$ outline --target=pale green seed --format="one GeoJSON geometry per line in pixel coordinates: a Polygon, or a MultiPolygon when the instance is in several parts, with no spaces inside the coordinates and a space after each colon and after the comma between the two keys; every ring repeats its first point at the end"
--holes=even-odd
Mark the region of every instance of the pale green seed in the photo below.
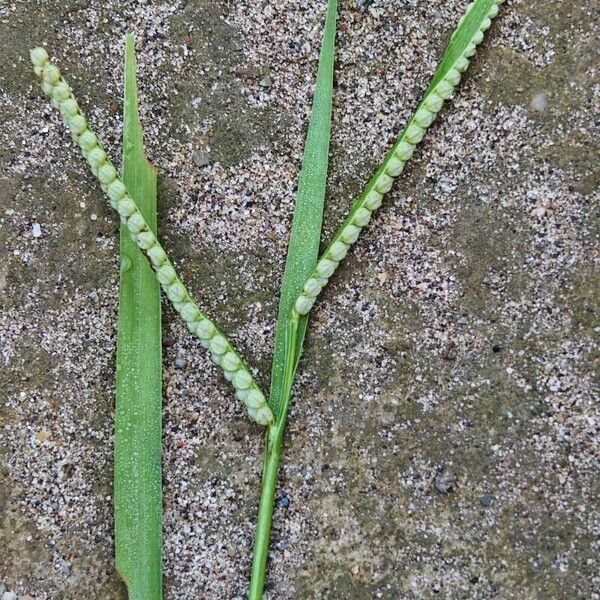
{"type": "Polygon", "coordinates": [[[222,335],[218,334],[211,339],[209,346],[211,351],[212,352],[219,355],[224,354],[228,350],[229,346],[227,341],[222,335]]]}
{"type": "Polygon", "coordinates": [[[363,227],[367,225],[371,218],[372,212],[367,208],[363,207],[358,210],[354,216],[353,220],[353,224],[359,227],[363,227]]]}
{"type": "Polygon", "coordinates": [[[395,156],[393,156],[390,160],[387,166],[385,171],[388,175],[392,177],[396,177],[401,174],[404,168],[404,162],[395,156]]]}
{"type": "Polygon", "coordinates": [[[233,379],[233,384],[235,388],[240,389],[248,389],[252,384],[252,378],[250,374],[244,369],[239,369],[236,373],[233,379]]]}
{"type": "Polygon", "coordinates": [[[375,185],[375,189],[382,194],[388,193],[392,186],[393,182],[393,178],[383,172],[378,178],[375,185]]]}
{"type": "Polygon", "coordinates": [[[107,156],[105,151],[99,146],[96,146],[88,152],[87,159],[88,163],[94,168],[99,169],[105,164],[107,160],[107,156]]]}
{"type": "Polygon", "coordinates": [[[463,54],[464,54],[465,57],[471,57],[475,54],[476,50],[476,46],[474,43],[470,43],[466,48],[463,54]]]}
{"type": "Polygon", "coordinates": [[[116,170],[112,164],[106,163],[101,166],[98,171],[98,178],[100,182],[106,185],[110,184],[117,178],[117,174],[116,170]]]}
{"type": "Polygon", "coordinates": [[[202,319],[198,324],[196,330],[196,334],[200,337],[207,340],[213,337],[216,333],[216,329],[214,325],[207,319],[202,319]]]}
{"type": "Polygon", "coordinates": [[[136,240],[139,247],[144,250],[148,250],[149,249],[156,244],[157,241],[155,235],[150,231],[143,231],[138,234],[136,240]]]}
{"type": "Polygon", "coordinates": [[[349,249],[348,245],[341,241],[336,241],[331,247],[329,251],[328,256],[330,259],[338,262],[342,260],[347,254],[349,249]]]}
{"type": "Polygon", "coordinates": [[[270,424],[273,420],[273,416],[272,412],[268,406],[264,406],[256,410],[255,414],[254,419],[258,424],[267,426],[266,425],[270,424]]]}
{"type": "Polygon", "coordinates": [[[444,99],[440,96],[434,91],[428,95],[423,104],[423,106],[432,112],[437,114],[441,109],[443,105],[444,99]]]}
{"type": "Polygon", "coordinates": [[[319,261],[316,268],[316,272],[319,277],[328,278],[334,273],[338,265],[337,261],[333,261],[325,258],[319,261]]]}
{"type": "Polygon", "coordinates": [[[461,72],[465,72],[469,65],[469,61],[467,57],[461,56],[456,61],[454,65],[454,68],[461,72]]]}
{"type": "Polygon", "coordinates": [[[56,102],[60,103],[65,101],[71,98],[71,90],[69,86],[64,81],[60,81],[52,90],[52,97],[56,102]]]}
{"type": "Polygon", "coordinates": [[[383,195],[378,192],[378,191],[374,189],[370,191],[365,200],[365,206],[372,211],[377,209],[382,205],[383,195]]]}
{"type": "Polygon", "coordinates": [[[173,267],[169,264],[165,264],[156,270],[157,278],[162,285],[168,285],[174,282],[177,278],[176,273],[173,267]]]}
{"type": "Polygon", "coordinates": [[[163,265],[167,261],[167,257],[165,252],[159,244],[158,244],[148,249],[147,254],[151,261],[153,265],[157,268],[163,265]]]}
{"type": "Polygon", "coordinates": [[[360,228],[355,226],[356,225],[348,224],[344,229],[341,234],[341,240],[347,244],[352,244],[358,239],[360,232],[360,228]]]}
{"type": "Polygon", "coordinates": [[[222,359],[222,367],[230,371],[235,371],[239,368],[241,364],[240,360],[237,355],[233,352],[227,352],[222,359]]]}
{"type": "Polygon", "coordinates": [[[107,193],[110,199],[118,202],[120,200],[127,194],[126,186],[119,180],[115,180],[109,185],[107,189],[107,193]]]}
{"type": "Polygon", "coordinates": [[[174,302],[181,302],[187,297],[187,293],[185,288],[180,282],[176,281],[168,286],[167,290],[167,294],[170,300],[174,302]]]}
{"type": "Polygon", "coordinates": [[[61,77],[59,69],[53,64],[49,63],[44,66],[43,73],[43,80],[47,83],[54,85],[59,82],[61,77]]]}
{"type": "Polygon", "coordinates": [[[450,85],[455,86],[460,82],[461,78],[461,74],[457,69],[453,68],[448,71],[448,72],[445,77],[445,81],[447,81],[450,85]]]}
{"type": "Polygon", "coordinates": [[[295,305],[295,309],[297,313],[301,315],[305,315],[309,313],[311,309],[314,304],[315,298],[310,298],[304,295],[300,295],[296,301],[295,305]]]}
{"type": "Polygon", "coordinates": [[[36,47],[30,51],[30,55],[32,63],[37,66],[43,66],[49,61],[49,57],[47,52],[44,48],[40,47],[36,47]]]}
{"type": "MultiPolygon", "coordinates": [[[[72,98],[68,98],[60,103],[60,110],[61,116],[65,119],[71,118],[79,113],[79,107],[76,101],[72,98]]],[[[53,96],[54,98],[54,91],[53,96]]]]}
{"type": "Polygon", "coordinates": [[[436,87],[436,93],[446,100],[452,96],[454,90],[453,86],[446,81],[442,79],[436,87]]]}
{"type": "Polygon", "coordinates": [[[426,109],[427,108],[421,107],[416,113],[414,117],[414,121],[421,127],[425,129],[431,124],[436,115],[426,109]]]}
{"type": "Polygon", "coordinates": [[[127,226],[129,230],[133,235],[139,233],[146,228],[146,224],[141,214],[136,211],[127,218],[127,226]]]}
{"type": "MultiPolygon", "coordinates": [[[[43,91],[47,96],[52,97],[54,90],[54,85],[50,83],[44,81],[41,85],[43,91]]],[[[56,104],[54,100],[52,100],[53,106],[56,107],[56,104]]]]}
{"type": "MultiPolygon", "coordinates": [[[[119,214],[125,217],[129,217],[133,216],[136,211],[135,204],[131,198],[127,196],[123,198],[118,202],[116,207],[119,214]]],[[[140,220],[136,220],[136,222],[140,220]]]]}
{"type": "Polygon", "coordinates": [[[405,135],[405,139],[412,144],[417,144],[423,139],[425,132],[423,128],[416,124],[412,124],[407,130],[405,135]]]}
{"type": "Polygon", "coordinates": [[[398,146],[395,151],[395,156],[401,160],[406,162],[411,158],[414,153],[415,149],[415,145],[406,141],[402,141],[398,146]]]}
{"type": "Polygon", "coordinates": [[[478,31],[473,37],[470,42],[476,46],[480,44],[483,41],[484,35],[482,31],[478,31]]]}
{"type": "Polygon", "coordinates": [[[77,114],[66,121],[67,125],[70,129],[74,136],[78,136],[84,133],[87,129],[87,123],[85,118],[81,115],[77,114]]]}
{"type": "Polygon", "coordinates": [[[98,145],[98,141],[96,136],[91,130],[87,130],[77,140],[80,147],[84,153],[89,153],[92,149],[98,145]]]}
{"type": "Polygon", "coordinates": [[[252,390],[253,389],[236,389],[235,394],[236,398],[245,403],[247,402],[247,399],[252,390]]]}
{"type": "Polygon", "coordinates": [[[248,391],[244,400],[247,406],[251,408],[257,409],[266,404],[266,400],[262,392],[256,388],[252,388],[248,391]]]}
{"type": "Polygon", "coordinates": [[[314,298],[319,294],[322,289],[322,286],[317,278],[311,277],[306,282],[303,288],[303,294],[309,297],[314,298]]]}
{"type": "Polygon", "coordinates": [[[186,302],[181,308],[180,313],[184,321],[196,323],[201,317],[200,312],[193,302],[186,302]]]}

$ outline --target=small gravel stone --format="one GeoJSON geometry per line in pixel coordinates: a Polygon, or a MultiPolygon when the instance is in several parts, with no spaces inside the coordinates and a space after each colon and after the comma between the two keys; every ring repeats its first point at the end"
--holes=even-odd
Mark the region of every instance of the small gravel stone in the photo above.
{"type": "Polygon", "coordinates": [[[289,507],[291,502],[289,497],[287,494],[283,494],[277,501],[277,505],[282,508],[287,508],[289,507]]]}
{"type": "Polygon", "coordinates": [[[488,507],[491,503],[492,498],[491,497],[488,493],[486,493],[481,497],[480,501],[481,505],[485,507],[488,507]]]}
{"type": "Polygon", "coordinates": [[[38,238],[42,236],[41,224],[37,223],[33,223],[31,231],[32,235],[34,238],[38,238]]]}
{"type": "Polygon", "coordinates": [[[61,560],[60,562],[60,566],[61,570],[64,574],[68,576],[71,575],[71,564],[65,560],[61,560]]]}
{"type": "Polygon", "coordinates": [[[193,154],[192,160],[197,167],[203,167],[209,165],[211,161],[210,153],[203,151],[198,151],[193,154]]]}
{"type": "Polygon", "coordinates": [[[469,319],[467,316],[463,316],[458,319],[457,323],[462,326],[466,325],[469,323],[469,319]]]}
{"type": "Polygon", "coordinates": [[[93,291],[88,294],[88,298],[93,302],[95,303],[98,302],[99,298],[99,296],[97,292],[95,291],[93,291]]]}
{"type": "Polygon", "coordinates": [[[187,359],[183,358],[177,358],[175,361],[175,365],[178,369],[182,369],[186,367],[188,363],[187,359]]]}
{"type": "Polygon", "coordinates": [[[268,88],[272,86],[273,84],[273,80],[271,76],[267,75],[267,76],[262,77],[259,82],[259,85],[262,87],[268,88]]]}
{"type": "Polygon", "coordinates": [[[439,471],[435,479],[435,487],[439,492],[443,493],[447,493],[451,492],[454,488],[454,481],[455,483],[454,475],[449,469],[443,469],[439,471]]]}
{"type": "Polygon", "coordinates": [[[2,600],[17,600],[17,595],[13,592],[11,592],[5,591],[2,596],[2,600]]]}
{"type": "Polygon", "coordinates": [[[547,101],[547,97],[545,93],[542,92],[534,94],[531,100],[530,106],[532,110],[539,112],[543,112],[547,107],[548,102],[547,101]]]}

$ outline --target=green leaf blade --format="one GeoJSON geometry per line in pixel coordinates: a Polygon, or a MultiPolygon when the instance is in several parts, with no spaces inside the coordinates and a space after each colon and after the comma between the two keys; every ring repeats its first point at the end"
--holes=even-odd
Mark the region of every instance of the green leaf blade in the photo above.
{"type": "MultiPolygon", "coordinates": [[[[290,398],[285,398],[287,368],[286,357],[291,355],[286,347],[288,325],[296,299],[306,280],[315,268],[319,251],[324,203],[327,179],[332,107],[334,55],[336,28],[337,0],[329,0],[311,113],[299,179],[296,203],[292,223],[278,311],[269,403],[277,420],[285,412],[284,408],[290,398]]],[[[295,371],[305,336],[308,318],[301,317],[298,323],[293,355],[295,371]]]]}
{"type": "MultiPolygon", "coordinates": [[[[121,223],[120,242],[121,273],[120,278],[117,355],[115,437],[115,548],[117,569],[127,585],[130,600],[156,600],[162,598],[162,482],[161,469],[162,363],[160,287],[148,262],[132,239],[126,226],[121,223]]],[[[143,147],[143,135],[138,113],[135,54],[133,36],[126,37],[123,145],[123,181],[155,234],[157,225],[156,172],[146,159],[143,147]]]]}

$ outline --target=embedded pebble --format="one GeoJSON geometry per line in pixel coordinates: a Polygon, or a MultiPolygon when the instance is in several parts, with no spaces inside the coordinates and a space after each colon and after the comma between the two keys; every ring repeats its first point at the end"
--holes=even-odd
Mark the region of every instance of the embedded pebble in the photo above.
{"type": "Polygon", "coordinates": [[[491,504],[492,500],[491,496],[488,494],[486,493],[481,497],[480,502],[482,506],[487,507],[491,504]]]}
{"type": "Polygon", "coordinates": [[[542,112],[546,109],[548,104],[547,95],[543,92],[538,92],[532,97],[530,105],[533,110],[538,112],[542,112]]]}
{"type": "Polygon", "coordinates": [[[435,487],[439,492],[443,493],[447,493],[451,492],[454,488],[455,484],[455,479],[454,475],[449,469],[443,469],[439,471],[435,478],[435,487]]]}
{"type": "Polygon", "coordinates": [[[271,76],[268,75],[263,77],[259,80],[259,85],[262,87],[268,88],[272,86],[273,84],[273,80],[271,76]]]}
{"type": "Polygon", "coordinates": [[[287,508],[289,507],[291,502],[289,497],[287,494],[283,494],[277,501],[277,505],[282,508],[287,508]]]}
{"type": "Polygon", "coordinates": [[[192,158],[194,163],[197,167],[203,167],[211,164],[211,157],[209,152],[203,151],[198,151],[194,153],[192,158]]]}

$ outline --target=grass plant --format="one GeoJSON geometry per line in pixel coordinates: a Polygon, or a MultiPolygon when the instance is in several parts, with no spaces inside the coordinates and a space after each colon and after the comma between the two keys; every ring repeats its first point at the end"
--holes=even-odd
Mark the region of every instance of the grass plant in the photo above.
{"type": "MultiPolygon", "coordinates": [[[[269,398],[268,402],[247,367],[226,337],[207,316],[203,314],[178,276],[157,238],[155,218],[143,204],[145,195],[150,196],[150,172],[143,153],[136,104],[126,88],[125,126],[136,138],[136,150],[129,168],[140,163],[138,176],[129,178],[127,148],[124,154],[124,180],[120,178],[82,113],[68,85],[42,47],[31,52],[35,72],[42,79],[42,88],[60,113],[114,208],[120,215],[123,230],[146,258],[163,291],[190,330],[211,353],[211,357],[234,387],[237,398],[244,402],[251,418],[266,426],[265,457],[249,595],[250,600],[258,600],[263,596],[275,491],[289,403],[306,332],[309,313],[319,295],[382,202],[444,104],[452,95],[498,9],[503,0],[476,0],[468,6],[449,42],[431,82],[400,136],[351,208],[348,215],[318,257],[326,185],[331,121],[335,27],[337,0],[329,0],[312,110],[306,141],[280,299],[269,398]]],[[[154,421],[148,431],[161,427],[154,403],[148,413],[154,421]]],[[[119,542],[117,538],[117,560],[119,564],[119,542]]],[[[132,519],[142,518],[132,511],[132,519]]],[[[126,71],[134,69],[128,61],[126,71]]],[[[152,527],[160,527],[154,519],[152,527]]],[[[119,567],[126,577],[126,568],[119,567]]]]}

